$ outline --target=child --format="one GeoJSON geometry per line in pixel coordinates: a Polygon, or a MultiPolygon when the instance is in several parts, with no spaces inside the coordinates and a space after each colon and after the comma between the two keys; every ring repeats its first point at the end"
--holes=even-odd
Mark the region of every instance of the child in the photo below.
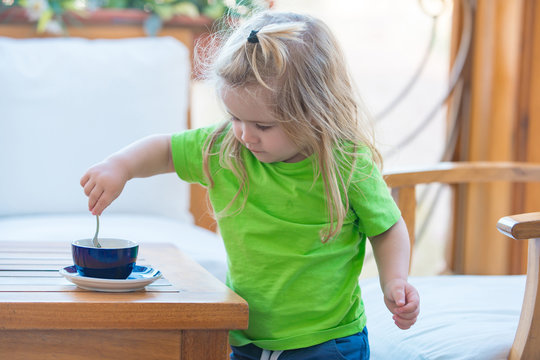
{"type": "Polygon", "coordinates": [[[354,94],[342,55],[334,37],[322,22],[309,16],[268,11],[259,14],[240,25],[222,44],[210,69],[215,76],[218,92],[231,118],[223,124],[170,135],[156,135],[138,141],[89,169],[81,180],[92,214],[100,214],[118,196],[129,179],[176,171],[181,179],[206,185],[228,255],[228,286],[249,302],[249,329],[230,331],[231,359],[368,359],[369,353],[365,315],[358,280],[364,258],[366,239],[370,239],[378,266],[385,302],[398,328],[407,329],[414,324],[419,312],[419,294],[407,281],[410,248],[406,227],[377,168],[380,158],[369,135],[366,119],[354,94]]]}

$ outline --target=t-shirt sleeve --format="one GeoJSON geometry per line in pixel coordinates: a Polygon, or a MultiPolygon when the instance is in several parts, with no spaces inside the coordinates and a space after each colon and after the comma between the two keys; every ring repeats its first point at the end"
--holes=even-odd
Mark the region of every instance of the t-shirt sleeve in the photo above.
{"type": "Polygon", "coordinates": [[[392,197],[388,187],[375,163],[371,160],[371,156],[366,152],[358,157],[349,191],[349,200],[352,207],[358,217],[359,230],[367,236],[370,237],[381,234],[387,230],[397,222],[401,216],[401,212],[392,197]]]}
{"type": "Polygon", "coordinates": [[[171,149],[173,162],[176,173],[183,180],[192,183],[198,183],[205,186],[207,185],[207,180],[204,174],[203,167],[203,148],[208,137],[214,129],[214,127],[206,127],[202,128],[189,130],[173,134],[171,140],[171,149]]]}

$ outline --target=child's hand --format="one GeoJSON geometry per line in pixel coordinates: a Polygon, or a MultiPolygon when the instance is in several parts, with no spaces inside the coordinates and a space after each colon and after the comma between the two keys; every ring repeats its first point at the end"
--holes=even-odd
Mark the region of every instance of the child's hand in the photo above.
{"type": "Polygon", "coordinates": [[[124,168],[113,162],[107,160],[91,167],[83,176],[79,182],[84,189],[84,193],[89,197],[88,206],[93,215],[101,215],[104,209],[108,206],[119,196],[128,180],[128,176],[124,168]]]}
{"type": "Polygon", "coordinates": [[[384,288],[384,300],[387,307],[393,315],[393,319],[396,325],[401,329],[405,330],[410,328],[415,323],[419,313],[419,295],[417,290],[405,280],[397,279],[387,283],[384,288]]]}

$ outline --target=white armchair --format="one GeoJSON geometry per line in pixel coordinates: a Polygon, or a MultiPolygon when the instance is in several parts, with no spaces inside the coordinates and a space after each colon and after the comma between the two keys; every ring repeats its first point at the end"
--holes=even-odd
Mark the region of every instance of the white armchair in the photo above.
{"type": "MultiPolygon", "coordinates": [[[[0,37],[0,168],[0,239],[5,240],[51,240],[66,241],[66,247],[74,239],[92,236],[95,229],[95,218],[87,211],[87,200],[79,184],[80,178],[88,167],[136,139],[155,133],[168,133],[186,129],[189,95],[190,67],[189,52],[183,44],[172,38],[138,38],[115,40],[90,40],[75,38],[18,40],[0,37]]],[[[225,255],[220,236],[194,225],[189,210],[189,188],[172,173],[147,179],[136,179],[128,183],[122,195],[101,216],[101,235],[126,238],[140,242],[154,241],[174,243],[222,281],[225,277],[225,255]]]]}

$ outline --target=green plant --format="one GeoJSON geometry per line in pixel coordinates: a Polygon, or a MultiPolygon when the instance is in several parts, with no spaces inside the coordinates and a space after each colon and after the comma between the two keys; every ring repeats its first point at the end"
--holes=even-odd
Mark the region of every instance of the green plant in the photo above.
{"type": "Polygon", "coordinates": [[[75,13],[83,16],[98,9],[137,9],[150,14],[144,25],[146,32],[150,35],[154,35],[161,27],[162,22],[168,20],[174,16],[179,15],[194,17],[203,16],[213,19],[217,19],[225,15],[232,17],[241,17],[259,9],[268,7],[268,2],[264,0],[0,0],[0,12],[9,8],[17,7],[24,8],[29,20],[36,23],[38,32],[48,32],[60,34],[65,32],[65,15],[71,13],[75,13]]]}

